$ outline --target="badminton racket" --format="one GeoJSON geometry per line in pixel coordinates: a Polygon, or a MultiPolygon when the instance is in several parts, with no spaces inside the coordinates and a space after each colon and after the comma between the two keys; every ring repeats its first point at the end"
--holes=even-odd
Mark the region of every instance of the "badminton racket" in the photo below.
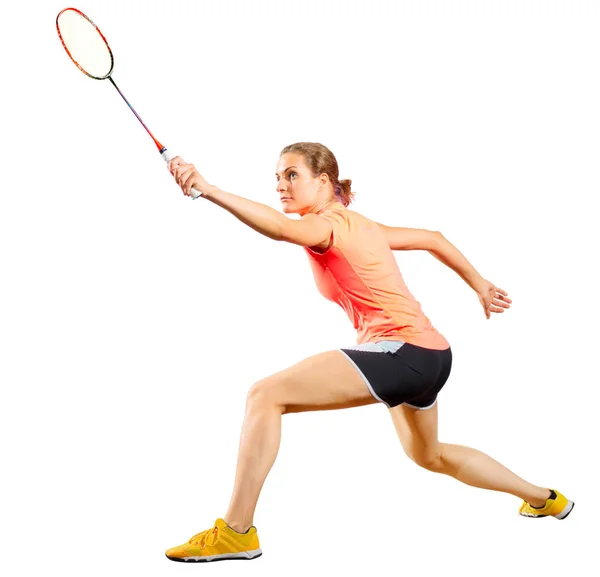
{"type": "MultiPolygon", "coordinates": [[[[155,138],[141,118],[116,84],[112,76],[114,65],[114,57],[106,39],[94,22],[82,12],[75,8],[66,8],[58,14],[56,21],[57,31],[63,46],[73,62],[84,74],[93,79],[102,80],[108,79],[123,99],[154,142],[162,158],[168,163],[173,157],[166,148],[155,138]]],[[[198,198],[202,194],[193,187],[190,192],[192,199],[198,198]]]]}

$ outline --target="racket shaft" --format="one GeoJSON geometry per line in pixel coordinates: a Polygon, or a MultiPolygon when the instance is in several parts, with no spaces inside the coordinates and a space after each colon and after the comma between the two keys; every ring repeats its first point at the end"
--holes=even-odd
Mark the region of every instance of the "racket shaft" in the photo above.
{"type": "MultiPolygon", "coordinates": [[[[168,163],[173,157],[168,151],[152,134],[141,118],[132,106],[118,87],[110,75],[109,79],[115,88],[127,104],[130,109],[148,133],[155,143],[164,160],[168,163]]],[[[197,199],[202,194],[193,187],[190,192],[193,199],[197,199]]]]}

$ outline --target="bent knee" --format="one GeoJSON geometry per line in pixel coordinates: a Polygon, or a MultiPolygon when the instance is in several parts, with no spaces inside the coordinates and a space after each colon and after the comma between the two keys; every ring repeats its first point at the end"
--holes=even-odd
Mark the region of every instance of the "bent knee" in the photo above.
{"type": "Polygon", "coordinates": [[[270,377],[268,377],[255,382],[252,386],[251,386],[246,395],[246,408],[253,408],[266,405],[278,405],[280,404],[279,400],[281,395],[278,395],[277,390],[277,380],[270,377]]]}
{"type": "Polygon", "coordinates": [[[443,462],[441,456],[441,451],[437,450],[432,451],[413,451],[409,454],[407,451],[408,456],[419,466],[427,470],[435,472],[441,472],[443,469],[443,462]]]}

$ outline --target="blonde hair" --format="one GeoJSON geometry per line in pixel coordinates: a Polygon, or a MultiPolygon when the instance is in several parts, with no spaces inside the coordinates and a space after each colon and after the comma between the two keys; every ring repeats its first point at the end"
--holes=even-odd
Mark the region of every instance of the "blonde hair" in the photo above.
{"type": "Polygon", "coordinates": [[[280,156],[287,153],[295,153],[302,154],[314,177],[316,177],[323,173],[328,175],[334,189],[335,196],[347,207],[354,198],[355,193],[351,191],[351,187],[352,181],[349,179],[339,180],[339,170],[337,160],[331,151],[326,147],[319,143],[305,142],[300,142],[286,146],[281,152],[280,156]]]}

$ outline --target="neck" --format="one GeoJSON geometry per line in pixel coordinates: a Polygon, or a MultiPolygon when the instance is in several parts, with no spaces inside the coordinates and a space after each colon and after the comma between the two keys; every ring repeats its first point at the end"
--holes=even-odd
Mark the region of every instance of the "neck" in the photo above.
{"type": "Polygon", "coordinates": [[[319,202],[306,212],[317,213],[321,212],[334,205],[341,204],[341,202],[337,198],[333,197],[334,198],[327,199],[319,202]]]}

